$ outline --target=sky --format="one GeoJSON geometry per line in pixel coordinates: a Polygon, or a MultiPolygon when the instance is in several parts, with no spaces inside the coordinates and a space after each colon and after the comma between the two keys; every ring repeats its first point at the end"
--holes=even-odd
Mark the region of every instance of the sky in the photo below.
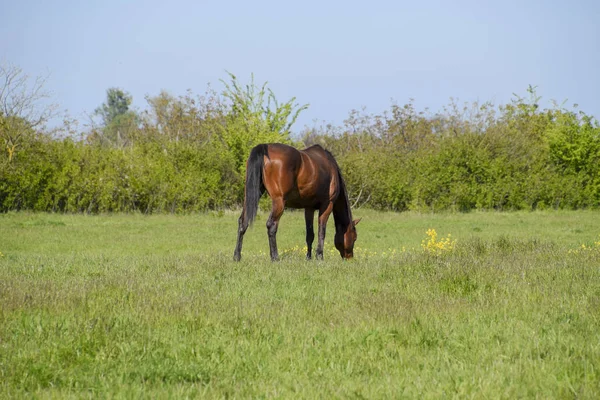
{"type": "Polygon", "coordinates": [[[545,107],[555,100],[570,107],[576,103],[582,111],[600,118],[600,1],[595,0],[547,1],[527,0],[480,1],[386,0],[354,1],[304,0],[300,2],[271,1],[131,0],[76,0],[0,0],[0,61],[18,66],[30,76],[48,75],[46,87],[53,95],[52,100],[74,117],[83,120],[105,101],[107,88],[118,87],[131,93],[135,107],[141,110],[146,107],[145,95],[156,96],[163,89],[176,96],[185,94],[188,89],[198,95],[204,94],[209,86],[221,92],[228,70],[246,84],[253,73],[256,83],[267,83],[281,103],[295,97],[298,104],[309,104],[296,123],[294,131],[324,123],[341,124],[351,110],[365,108],[368,113],[381,113],[395,103],[403,105],[413,98],[416,109],[438,111],[453,98],[461,102],[486,101],[504,105],[516,94],[526,97],[528,85],[535,85],[545,107]]]}

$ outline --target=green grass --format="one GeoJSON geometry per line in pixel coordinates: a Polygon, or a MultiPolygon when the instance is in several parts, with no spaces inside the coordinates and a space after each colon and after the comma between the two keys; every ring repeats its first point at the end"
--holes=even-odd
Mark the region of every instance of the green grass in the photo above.
{"type": "Polygon", "coordinates": [[[329,226],[324,262],[304,261],[303,213],[285,212],[278,236],[282,262],[269,262],[264,213],[246,235],[241,263],[232,262],[238,215],[230,212],[183,216],[12,214],[0,215],[0,351],[0,398],[28,397],[55,398],[84,397],[339,398],[598,398],[600,394],[600,248],[570,254],[582,244],[593,246],[600,233],[600,212],[473,213],[469,214],[399,214],[357,210],[354,217],[361,217],[355,260],[346,263],[332,251],[333,224],[329,226]],[[457,239],[456,250],[437,256],[425,254],[419,246],[428,228],[457,239]]]}

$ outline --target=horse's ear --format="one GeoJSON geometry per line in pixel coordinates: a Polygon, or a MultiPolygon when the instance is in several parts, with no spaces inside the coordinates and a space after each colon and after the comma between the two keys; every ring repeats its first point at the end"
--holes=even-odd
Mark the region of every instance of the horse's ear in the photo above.
{"type": "Polygon", "coordinates": [[[362,216],[361,218],[353,220],[353,222],[352,220],[353,226],[355,226],[362,220],[362,216]]]}

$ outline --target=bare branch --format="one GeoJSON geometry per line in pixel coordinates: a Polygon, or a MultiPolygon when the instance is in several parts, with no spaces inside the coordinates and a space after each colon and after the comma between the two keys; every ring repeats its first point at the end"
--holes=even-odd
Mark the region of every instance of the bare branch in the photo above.
{"type": "Polygon", "coordinates": [[[33,128],[41,126],[55,115],[57,108],[55,104],[48,105],[43,102],[51,97],[51,93],[45,89],[48,76],[39,76],[32,80],[21,68],[7,63],[0,63],[0,111],[6,117],[18,117],[27,121],[33,128]]]}
{"type": "MultiPolygon", "coordinates": [[[[352,209],[356,208],[361,198],[366,185],[363,183],[362,185],[361,183],[361,188],[354,202],[351,206],[352,209]]],[[[366,200],[359,206],[358,207],[359,208],[365,205],[370,201],[371,197],[371,193],[370,192],[366,200]]]]}

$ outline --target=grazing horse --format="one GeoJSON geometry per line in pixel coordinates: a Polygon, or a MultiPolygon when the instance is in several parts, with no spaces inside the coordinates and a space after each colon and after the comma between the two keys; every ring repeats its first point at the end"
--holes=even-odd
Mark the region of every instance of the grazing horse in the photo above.
{"type": "Polygon", "coordinates": [[[252,149],[247,162],[247,166],[243,210],[239,220],[237,243],[234,254],[234,261],[240,261],[243,237],[248,227],[256,216],[260,197],[266,190],[272,200],[272,209],[266,224],[269,240],[271,261],[279,260],[276,239],[279,221],[285,207],[305,209],[306,234],[307,251],[306,258],[311,260],[314,235],[313,223],[315,210],[318,210],[318,243],[315,257],[322,260],[326,226],[329,216],[333,213],[336,231],[334,242],[343,259],[353,258],[353,249],[357,236],[355,226],[360,220],[352,220],[351,210],[345,185],[338,165],[331,153],[317,144],[300,151],[285,144],[260,144],[252,149]]]}

